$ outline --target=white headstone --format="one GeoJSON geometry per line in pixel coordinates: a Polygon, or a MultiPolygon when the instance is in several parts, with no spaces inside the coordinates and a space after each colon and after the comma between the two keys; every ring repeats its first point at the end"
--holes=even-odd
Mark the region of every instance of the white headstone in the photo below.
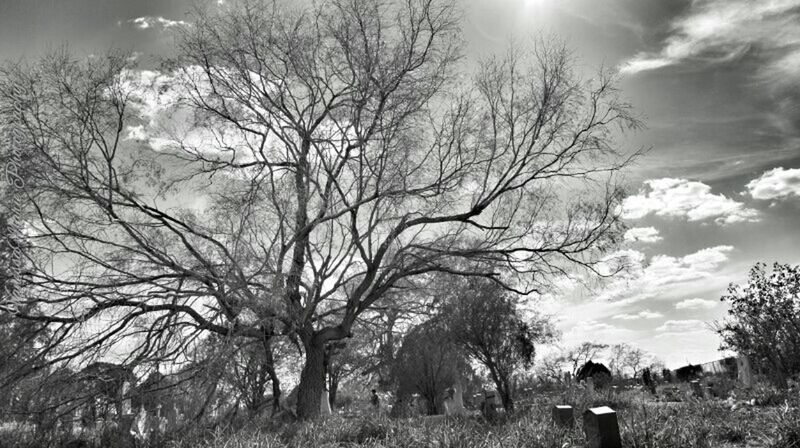
{"type": "Polygon", "coordinates": [[[466,414],[466,410],[463,403],[463,392],[459,383],[456,383],[452,388],[452,395],[447,397],[444,401],[445,415],[462,415],[466,414]]]}
{"type": "Polygon", "coordinates": [[[604,406],[586,410],[583,415],[583,424],[588,448],[621,448],[621,440],[619,427],[616,412],[608,407],[604,406]]]}

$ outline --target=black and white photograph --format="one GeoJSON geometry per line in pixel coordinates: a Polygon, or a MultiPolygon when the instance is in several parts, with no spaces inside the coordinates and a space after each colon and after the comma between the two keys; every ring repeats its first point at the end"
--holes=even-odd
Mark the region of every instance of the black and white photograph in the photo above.
{"type": "Polygon", "coordinates": [[[800,448],[800,0],[0,0],[0,448],[800,448]]]}

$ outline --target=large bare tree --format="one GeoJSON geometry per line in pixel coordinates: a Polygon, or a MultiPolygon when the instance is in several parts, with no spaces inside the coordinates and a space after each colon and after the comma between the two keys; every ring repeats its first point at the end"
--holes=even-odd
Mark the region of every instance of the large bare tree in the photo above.
{"type": "Polygon", "coordinates": [[[175,359],[205,333],[262,340],[285,335],[298,339],[304,353],[297,408],[302,419],[316,417],[324,384],[325,344],[349,337],[356,320],[405,280],[432,272],[486,277],[517,293],[541,290],[548,278],[578,266],[591,270],[619,236],[619,194],[614,175],[629,161],[614,149],[615,129],[638,125],[607,75],[583,82],[572,70],[572,59],[563,47],[540,41],[529,47],[513,46],[506,54],[472,63],[462,58],[459,13],[453,2],[433,0],[337,0],[297,8],[281,3],[244,3],[215,14],[197,12],[192,26],[183,30],[163,88],[173,94],[183,132],[161,128],[157,145],[124,139],[127,126],[143,125],[137,87],[125,56],[110,56],[79,63],[63,55],[30,67],[8,66],[1,75],[0,101],[25,135],[31,153],[29,210],[32,246],[25,301],[37,303],[36,312],[21,312],[13,303],[2,306],[20,317],[50,322],[63,345],[54,360],[98,355],[123,340],[136,361],[175,359]]]}

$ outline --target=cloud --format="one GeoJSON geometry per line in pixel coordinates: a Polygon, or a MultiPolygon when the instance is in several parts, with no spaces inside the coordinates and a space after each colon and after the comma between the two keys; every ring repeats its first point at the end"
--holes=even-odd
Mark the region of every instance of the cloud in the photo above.
{"type": "Polygon", "coordinates": [[[764,200],[785,199],[794,196],[800,199],[800,169],[786,169],[779,167],[772,170],[764,172],[760,177],[749,182],[746,187],[749,195],[755,199],[764,200]]]}
{"type": "Polygon", "coordinates": [[[128,20],[127,22],[133,24],[136,28],[145,29],[159,27],[163,29],[168,29],[177,26],[190,26],[188,22],[177,20],[171,20],[160,16],[156,17],[152,16],[144,16],[128,20]]]}
{"type": "Polygon", "coordinates": [[[565,330],[562,337],[562,342],[567,346],[576,344],[587,341],[601,341],[605,343],[616,343],[630,340],[631,336],[635,333],[631,330],[623,328],[617,327],[613,325],[595,320],[583,320],[565,330]]]}
{"type": "Polygon", "coordinates": [[[645,181],[646,190],[625,199],[622,208],[624,219],[639,219],[651,214],[658,216],[684,218],[690,221],[701,221],[712,219],[718,224],[725,225],[743,222],[755,222],[759,220],[758,211],[747,207],[742,203],[729,198],[721,194],[711,194],[711,187],[701,182],[670,178],[663,178],[645,181]]]}
{"type": "Polygon", "coordinates": [[[734,250],[734,246],[722,245],[700,250],[682,257],[676,257],[665,255],[655,255],[650,259],[649,264],[645,265],[645,255],[638,251],[632,250],[620,251],[616,257],[625,260],[626,268],[599,292],[598,299],[612,301],[621,301],[632,303],[655,297],[661,295],[668,286],[672,291],[679,287],[681,283],[685,283],[712,277],[728,259],[729,254],[734,250]]]}
{"type": "Polygon", "coordinates": [[[682,333],[706,331],[708,329],[705,322],[698,320],[669,320],[657,328],[656,331],[664,333],[682,333]]]}
{"type": "Polygon", "coordinates": [[[674,307],[679,310],[694,310],[711,309],[717,306],[717,302],[715,301],[698,298],[693,298],[691,299],[686,299],[679,302],[674,307]]]}
{"type": "Polygon", "coordinates": [[[631,74],[689,62],[715,63],[733,60],[747,52],[754,51],[771,55],[772,61],[762,67],[765,73],[800,75],[800,27],[796,26],[800,18],[800,0],[775,0],[767,1],[735,0],[694,0],[687,14],[682,15],[672,22],[669,34],[657,52],[641,52],[621,65],[620,72],[631,74]]]}
{"type": "Polygon", "coordinates": [[[644,310],[640,312],[635,314],[622,314],[616,315],[612,317],[613,319],[624,320],[654,319],[663,317],[663,314],[657,312],[653,312],[648,310],[644,310]]]}
{"type": "Polygon", "coordinates": [[[659,236],[659,231],[653,227],[641,227],[637,228],[632,228],[627,231],[624,236],[625,240],[628,241],[646,243],[654,243],[659,241],[663,239],[663,238],[659,236]]]}

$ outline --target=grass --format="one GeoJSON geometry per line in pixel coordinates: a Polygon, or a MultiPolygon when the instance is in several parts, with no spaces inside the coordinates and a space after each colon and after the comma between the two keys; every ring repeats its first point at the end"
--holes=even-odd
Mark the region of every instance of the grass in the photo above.
{"type": "MultiPolygon", "coordinates": [[[[626,391],[622,392],[574,393],[563,392],[519,399],[519,411],[492,423],[478,417],[468,417],[433,420],[422,417],[406,419],[391,419],[385,416],[348,418],[335,416],[319,422],[275,425],[265,418],[214,430],[194,429],[179,435],[175,434],[161,446],[172,448],[291,448],[324,447],[395,448],[427,447],[468,448],[557,448],[586,447],[586,442],[581,423],[581,413],[589,407],[607,405],[617,410],[624,447],[641,448],[681,447],[688,448],[762,447],[767,448],[800,448],[800,396],[777,405],[778,400],[773,396],[762,405],[733,404],[722,400],[688,400],[680,402],[656,402],[642,392],[626,391]],[[551,421],[551,406],[556,403],[573,405],[577,423],[571,428],[564,430],[555,427],[551,421]]],[[[31,444],[11,443],[0,435],[0,447],[37,446],[31,444]]]]}

